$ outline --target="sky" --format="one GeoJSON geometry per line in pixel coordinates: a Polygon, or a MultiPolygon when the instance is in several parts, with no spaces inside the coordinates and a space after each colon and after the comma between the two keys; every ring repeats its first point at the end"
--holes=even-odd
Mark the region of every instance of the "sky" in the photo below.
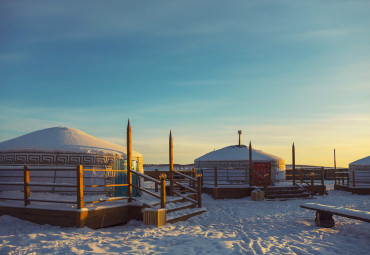
{"type": "Polygon", "coordinates": [[[263,1],[216,1],[18,1],[2,0],[0,6],[0,142],[37,130],[57,126],[65,126],[81,130],[91,135],[126,146],[125,129],[130,118],[133,135],[133,149],[143,154],[144,163],[168,163],[168,136],[171,129],[174,137],[174,163],[188,163],[208,152],[238,143],[238,130],[243,130],[242,143],[247,144],[251,141],[254,148],[279,156],[291,164],[291,146],[294,141],[296,148],[296,164],[333,166],[333,149],[336,149],[337,165],[344,167],[353,161],[370,155],[370,1],[362,1],[263,1]]]}

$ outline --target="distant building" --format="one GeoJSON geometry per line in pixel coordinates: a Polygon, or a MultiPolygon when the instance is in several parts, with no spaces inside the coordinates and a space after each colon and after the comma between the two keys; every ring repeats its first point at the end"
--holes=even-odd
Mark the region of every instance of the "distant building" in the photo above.
{"type": "MultiPolygon", "coordinates": [[[[53,167],[48,171],[42,172],[43,177],[32,177],[37,173],[31,173],[31,180],[41,182],[55,182],[72,183],[76,181],[73,177],[77,177],[75,172],[63,172],[54,170],[59,167],[75,167],[82,164],[84,168],[95,169],[124,169],[126,157],[126,148],[101,139],[99,139],[79,130],[66,127],[54,127],[37,131],[9,140],[0,143],[0,167],[5,168],[13,167],[15,169],[25,165],[32,167],[53,167]]],[[[84,177],[89,177],[87,181],[93,184],[111,184],[123,179],[123,176],[118,176],[113,172],[84,172],[84,177]]],[[[143,172],[143,158],[140,153],[133,151],[132,156],[134,170],[143,172]]],[[[7,181],[22,181],[21,177],[24,174],[17,170],[18,177],[4,177],[3,174],[1,178],[14,178],[7,181]]],[[[67,189],[57,187],[55,191],[67,189]]],[[[0,191],[4,190],[7,186],[1,186],[0,191]]],[[[108,191],[112,193],[113,189],[111,187],[108,191]]],[[[14,176],[16,171],[12,174],[4,174],[14,176]]]]}
{"type": "MultiPolygon", "coordinates": [[[[213,169],[217,166],[218,172],[217,182],[249,184],[249,148],[244,145],[233,145],[217,150],[208,153],[194,160],[194,167],[199,171],[203,169],[213,169]]],[[[253,177],[257,185],[262,185],[263,181],[262,177],[265,173],[269,174],[269,184],[272,184],[279,180],[285,179],[285,160],[281,158],[264,152],[260,150],[256,150],[252,149],[252,161],[254,170],[260,174],[255,174],[253,177]]],[[[204,179],[214,179],[214,175],[211,170],[204,171],[204,179]]]]}
{"type": "Polygon", "coordinates": [[[353,185],[355,182],[355,186],[360,188],[363,187],[370,187],[370,156],[363,158],[353,162],[349,164],[349,176],[350,179],[348,184],[353,185]]]}

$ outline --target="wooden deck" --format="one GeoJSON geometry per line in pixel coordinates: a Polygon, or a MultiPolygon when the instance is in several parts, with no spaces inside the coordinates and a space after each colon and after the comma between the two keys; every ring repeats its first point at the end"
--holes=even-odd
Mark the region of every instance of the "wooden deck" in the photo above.
{"type": "Polygon", "coordinates": [[[142,219],[141,206],[129,205],[128,204],[105,207],[74,209],[55,209],[47,208],[44,206],[38,206],[4,205],[4,202],[0,207],[0,215],[8,215],[39,224],[46,224],[64,227],[88,227],[94,229],[122,224],[127,222],[132,219],[136,219],[138,220],[142,219]]]}
{"type": "MultiPolygon", "coordinates": [[[[246,197],[251,196],[251,192],[256,188],[255,186],[241,185],[231,185],[217,186],[217,187],[210,185],[204,185],[202,188],[202,192],[211,195],[215,199],[238,198],[242,198],[246,197]]],[[[316,184],[314,187],[314,194],[322,195],[326,194],[326,185],[316,184]]],[[[267,188],[275,191],[280,190],[285,190],[294,187],[299,187],[292,185],[286,184],[288,185],[270,186],[267,188]]],[[[313,191],[311,186],[301,185],[303,189],[309,192],[313,191]]],[[[263,190],[264,190],[264,187],[257,187],[263,190]]]]}
{"type": "Polygon", "coordinates": [[[351,192],[352,194],[365,195],[370,195],[370,186],[366,187],[355,187],[347,185],[341,184],[335,184],[334,187],[335,190],[340,190],[348,192],[351,192]]]}

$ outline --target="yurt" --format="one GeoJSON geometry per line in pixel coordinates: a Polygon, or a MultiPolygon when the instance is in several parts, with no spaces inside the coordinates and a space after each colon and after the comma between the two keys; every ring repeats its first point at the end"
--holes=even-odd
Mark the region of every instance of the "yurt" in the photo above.
{"type": "MultiPolygon", "coordinates": [[[[13,169],[13,171],[0,171],[0,177],[3,181],[22,181],[23,172],[19,171],[25,164],[31,168],[39,168],[51,169],[41,172],[31,171],[31,180],[39,182],[70,183],[76,183],[76,173],[69,171],[56,171],[61,168],[72,168],[82,164],[84,168],[91,169],[102,169],[121,170],[125,169],[126,151],[125,147],[97,138],[77,129],[65,127],[55,127],[36,131],[10,140],[8,140],[0,143],[0,169],[13,169]]],[[[100,171],[86,171],[84,174],[84,183],[94,185],[108,184],[117,183],[123,180],[122,174],[118,175],[114,172],[100,171]]],[[[143,173],[143,158],[140,153],[132,151],[133,169],[143,173]]],[[[111,196],[117,195],[123,190],[105,187],[99,191],[111,196]]],[[[61,188],[56,187],[51,191],[60,192],[64,191],[69,192],[68,188],[61,188]]],[[[0,185],[0,191],[15,188],[10,186],[0,185]]]]}
{"type": "Polygon", "coordinates": [[[355,186],[356,187],[370,187],[370,156],[363,158],[353,162],[349,164],[349,170],[350,184],[355,186]]]}
{"type": "MultiPolygon", "coordinates": [[[[249,148],[244,145],[234,145],[210,152],[194,160],[194,164],[197,171],[203,171],[204,180],[214,179],[214,174],[212,170],[217,167],[217,177],[218,183],[230,184],[234,183],[249,184],[249,148]]],[[[252,175],[255,181],[255,185],[262,185],[263,181],[260,177],[267,173],[269,176],[269,185],[274,184],[277,180],[281,180],[285,179],[285,161],[281,158],[259,150],[252,149],[253,170],[260,174],[252,175]]]]}

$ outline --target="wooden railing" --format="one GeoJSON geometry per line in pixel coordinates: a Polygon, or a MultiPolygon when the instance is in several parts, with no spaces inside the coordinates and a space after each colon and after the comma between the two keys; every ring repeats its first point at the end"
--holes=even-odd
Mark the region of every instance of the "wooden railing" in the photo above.
{"type": "Polygon", "coordinates": [[[346,180],[346,185],[349,186],[349,173],[348,169],[337,169],[337,171],[335,173],[335,178],[334,176],[335,184],[335,185],[340,184],[344,185],[344,184],[346,180]]]}
{"type": "Polygon", "coordinates": [[[182,197],[182,198],[191,202],[198,205],[198,207],[202,207],[201,196],[201,187],[202,183],[201,178],[202,178],[202,174],[196,174],[196,172],[195,168],[189,171],[187,170],[173,170],[173,191],[175,195],[182,197]],[[190,198],[185,194],[189,194],[189,193],[193,194],[195,196],[195,200],[191,198],[190,198]],[[175,190],[178,189],[177,191],[175,190]]]}
{"type": "MultiPolygon", "coordinates": [[[[202,203],[201,199],[202,179],[202,173],[196,173],[195,167],[191,170],[173,170],[172,186],[174,191],[174,195],[182,197],[184,199],[197,204],[198,207],[201,207],[202,203]],[[195,199],[189,198],[186,194],[192,193],[195,197],[195,199]]],[[[155,179],[159,180],[161,175],[166,176],[167,171],[160,171],[156,168],[153,175],[155,179]]],[[[155,183],[155,192],[159,192],[158,191],[160,185],[157,183],[155,183]]],[[[171,178],[168,178],[167,181],[171,183],[171,178]]]]}
{"type": "MultiPolygon", "coordinates": [[[[118,184],[84,185],[84,172],[88,171],[119,172],[127,172],[127,170],[96,169],[83,169],[83,165],[79,165],[75,168],[30,168],[27,166],[23,166],[23,176],[19,175],[12,175],[0,176],[3,177],[12,177],[23,178],[23,181],[19,182],[0,182],[0,185],[23,186],[24,195],[23,199],[17,198],[0,198],[0,200],[11,200],[24,201],[24,205],[26,206],[33,202],[67,203],[77,205],[77,209],[82,209],[86,203],[96,203],[132,199],[132,193],[129,193],[127,197],[114,197],[107,199],[101,200],[85,201],[84,198],[85,188],[108,187],[134,187],[161,200],[161,208],[165,208],[165,176],[161,176],[161,181],[158,181],[146,175],[133,171],[128,171],[132,174],[134,174],[154,182],[161,186],[161,195],[159,196],[137,185],[126,183],[118,184]],[[76,201],[63,201],[43,199],[31,199],[31,188],[36,186],[43,187],[63,187],[72,188],[72,190],[64,191],[65,192],[76,192],[76,201]],[[58,183],[36,182],[32,182],[31,178],[53,178],[50,176],[36,176],[34,175],[30,176],[30,171],[34,172],[41,171],[71,171],[76,173],[76,177],[70,176],[58,176],[58,178],[71,178],[76,179],[76,184],[64,183],[58,183]]],[[[0,168],[0,171],[21,171],[21,169],[10,169],[0,168]]]]}
{"type": "Polygon", "coordinates": [[[158,192],[158,184],[160,187],[160,195],[158,195],[144,188],[137,185],[131,184],[134,187],[156,198],[160,199],[161,207],[161,208],[165,208],[166,200],[166,193],[165,189],[166,185],[165,183],[167,175],[163,173],[159,174],[158,176],[158,180],[147,175],[134,171],[130,170],[131,174],[144,178],[144,180],[147,180],[155,183],[156,188],[155,192],[158,192]]]}

